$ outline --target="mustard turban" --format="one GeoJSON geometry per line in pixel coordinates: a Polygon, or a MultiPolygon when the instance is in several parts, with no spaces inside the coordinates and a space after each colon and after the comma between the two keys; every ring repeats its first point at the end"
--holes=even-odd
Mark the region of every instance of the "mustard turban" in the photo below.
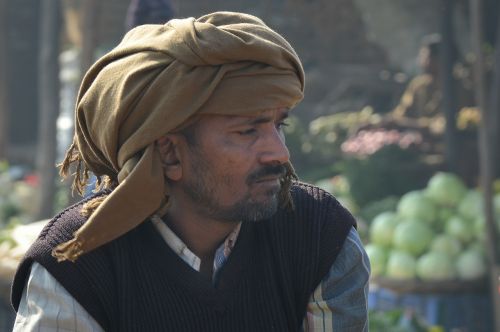
{"type": "Polygon", "coordinates": [[[85,75],[78,95],[75,116],[75,138],[65,161],[79,163],[77,178],[89,170],[98,176],[104,175],[116,180],[118,184],[70,241],[59,245],[52,254],[60,260],[74,260],[84,253],[92,250],[124,234],[164,207],[167,190],[159,155],[154,143],[159,138],[177,128],[195,114],[251,115],[263,110],[281,107],[292,107],[303,98],[304,74],[299,58],[288,42],[256,17],[241,13],[217,12],[197,18],[175,19],[163,25],[142,25],[128,32],[119,45],[96,62],[85,75]]]}

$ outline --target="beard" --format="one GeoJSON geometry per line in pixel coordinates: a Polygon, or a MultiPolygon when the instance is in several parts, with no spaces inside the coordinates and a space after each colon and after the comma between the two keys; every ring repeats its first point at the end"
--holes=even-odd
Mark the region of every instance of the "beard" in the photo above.
{"type": "MultiPolygon", "coordinates": [[[[277,212],[279,205],[279,199],[280,187],[273,189],[269,189],[259,196],[265,196],[265,199],[256,200],[249,191],[240,199],[229,206],[225,206],[221,205],[218,199],[219,191],[225,188],[232,188],[236,185],[228,175],[223,175],[216,179],[212,176],[215,174],[214,167],[207,162],[199,152],[192,151],[193,161],[191,169],[192,178],[186,181],[183,186],[185,193],[192,199],[200,213],[208,217],[218,220],[228,222],[254,222],[267,219],[271,217],[277,212]]],[[[248,175],[245,181],[248,188],[253,184],[266,176],[284,176],[286,169],[284,165],[276,165],[272,166],[268,165],[262,167],[248,175]]]]}

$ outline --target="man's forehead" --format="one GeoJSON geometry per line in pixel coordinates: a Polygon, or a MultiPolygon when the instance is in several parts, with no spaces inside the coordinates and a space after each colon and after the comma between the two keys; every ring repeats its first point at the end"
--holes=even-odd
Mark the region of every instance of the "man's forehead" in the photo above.
{"type": "Polygon", "coordinates": [[[208,114],[204,116],[210,119],[223,121],[231,124],[236,123],[242,123],[254,121],[259,119],[271,121],[278,119],[287,118],[290,109],[286,107],[280,107],[278,108],[270,109],[259,111],[253,114],[231,115],[208,114]]]}

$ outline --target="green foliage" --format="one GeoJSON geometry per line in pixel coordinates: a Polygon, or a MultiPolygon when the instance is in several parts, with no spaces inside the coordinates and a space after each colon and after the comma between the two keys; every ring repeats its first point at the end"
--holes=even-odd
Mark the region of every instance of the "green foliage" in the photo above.
{"type": "Polygon", "coordinates": [[[414,311],[401,309],[387,310],[389,311],[371,310],[369,312],[369,331],[374,332],[424,332],[429,331],[429,327],[423,322],[422,318],[417,315],[414,311]]]}
{"type": "Polygon", "coordinates": [[[0,206],[0,221],[7,221],[21,213],[21,209],[15,204],[9,201],[7,201],[0,206]]]}
{"type": "Polygon", "coordinates": [[[383,212],[390,211],[395,211],[399,198],[396,196],[388,196],[379,200],[373,201],[367,204],[360,210],[359,215],[362,219],[370,223],[375,217],[383,212]]]}
{"type": "Polygon", "coordinates": [[[7,171],[9,167],[9,165],[7,161],[5,160],[0,160],[0,173],[3,173],[7,171]]]}
{"type": "Polygon", "coordinates": [[[12,231],[15,227],[19,225],[20,223],[19,219],[15,218],[11,218],[9,222],[2,228],[0,228],[0,244],[2,244],[2,246],[5,242],[9,248],[16,246],[16,242],[13,238],[12,235],[12,231]]]}
{"type": "Polygon", "coordinates": [[[292,162],[296,171],[300,178],[306,181],[313,182],[332,176],[333,172],[331,165],[331,159],[336,154],[332,152],[325,161],[324,156],[319,155],[316,149],[312,149],[311,136],[307,128],[307,124],[303,123],[298,117],[290,116],[287,120],[288,125],[284,130],[286,138],[286,143],[290,153],[292,162]]]}
{"type": "Polygon", "coordinates": [[[56,194],[54,200],[54,211],[60,211],[67,207],[69,203],[69,197],[68,188],[64,183],[60,182],[59,182],[57,186],[57,189],[56,194]]]}
{"type": "Polygon", "coordinates": [[[368,107],[358,112],[346,112],[325,116],[318,117],[309,123],[307,123],[295,116],[290,116],[288,120],[288,125],[285,129],[286,141],[291,155],[291,159],[296,170],[300,177],[306,181],[313,182],[338,174],[339,170],[334,165],[343,158],[343,154],[341,150],[342,143],[362,125],[373,124],[380,121],[380,115],[374,113],[372,109],[368,107]]]}
{"type": "Polygon", "coordinates": [[[372,108],[368,107],[358,112],[345,112],[326,116],[322,116],[312,121],[310,125],[310,133],[321,141],[322,137],[326,142],[339,145],[340,146],[345,140],[349,136],[362,125],[373,124],[380,122],[381,118],[380,115],[375,114],[372,108]]]}
{"type": "Polygon", "coordinates": [[[399,196],[411,190],[425,187],[427,181],[432,170],[421,161],[418,152],[412,149],[403,149],[395,145],[387,145],[368,157],[364,158],[351,158],[343,160],[339,165],[339,171],[347,177],[351,187],[351,194],[356,203],[360,206],[364,206],[371,202],[378,201],[383,198],[389,196],[399,196]]]}
{"type": "Polygon", "coordinates": [[[37,198],[36,185],[30,183],[22,176],[24,169],[19,166],[12,166],[3,160],[0,164],[0,229],[1,229],[15,222],[20,223],[27,223],[32,221],[33,217],[33,211],[36,206],[37,198]]]}

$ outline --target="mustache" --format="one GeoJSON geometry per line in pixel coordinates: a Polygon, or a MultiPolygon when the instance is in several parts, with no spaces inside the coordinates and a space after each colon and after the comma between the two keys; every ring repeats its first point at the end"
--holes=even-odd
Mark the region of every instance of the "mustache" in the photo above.
{"type": "Polygon", "coordinates": [[[284,177],[287,171],[286,167],[285,166],[280,164],[281,165],[270,165],[264,166],[261,168],[251,173],[248,177],[246,181],[247,184],[250,184],[268,176],[277,176],[284,177]]]}

